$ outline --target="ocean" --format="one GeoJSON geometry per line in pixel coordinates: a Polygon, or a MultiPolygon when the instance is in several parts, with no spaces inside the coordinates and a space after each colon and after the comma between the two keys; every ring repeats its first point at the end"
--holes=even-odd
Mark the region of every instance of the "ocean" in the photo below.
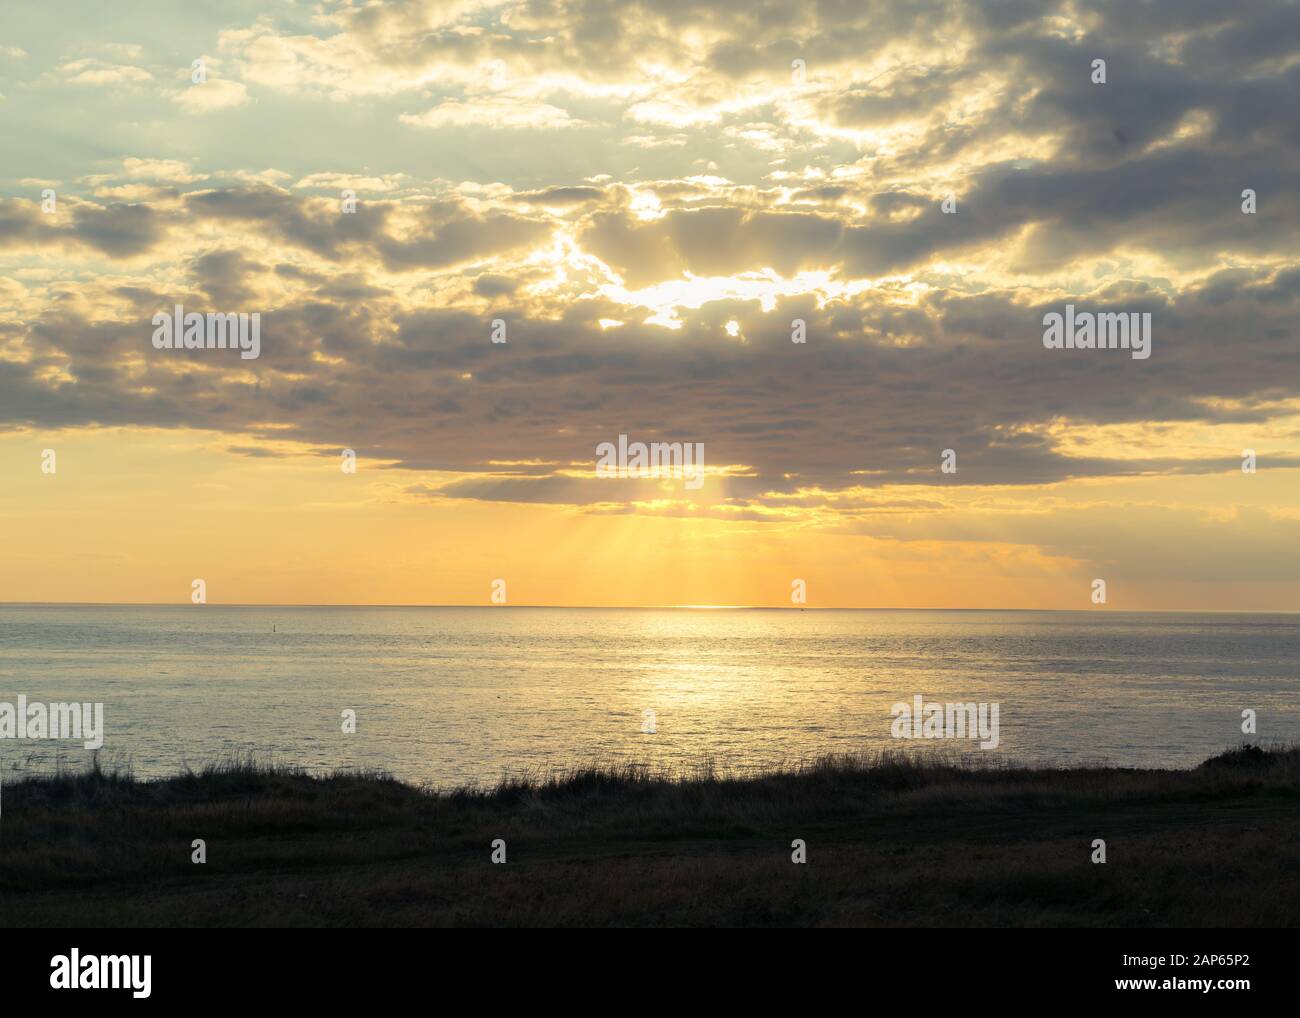
{"type": "MultiPolygon", "coordinates": [[[[893,748],[946,748],[1039,764],[1186,767],[1246,738],[1264,743],[1300,741],[1300,616],[1283,614],[883,610],[643,609],[0,605],[0,702],[103,702],[102,764],[153,778],[242,754],[310,769],[379,768],[407,781],[442,787],[493,783],[505,773],[544,772],[599,761],[691,769],[708,759],[721,768],[750,773],[823,755],[893,748]],[[998,748],[980,751],[975,741],[894,739],[891,706],[920,696],[927,702],[998,704],[998,748]],[[1242,736],[1242,711],[1256,711],[1258,735],[1242,736]],[[344,732],[347,711],[355,712],[355,732],[344,732]]],[[[0,777],[83,768],[92,756],[80,741],[0,738],[0,777]]]]}

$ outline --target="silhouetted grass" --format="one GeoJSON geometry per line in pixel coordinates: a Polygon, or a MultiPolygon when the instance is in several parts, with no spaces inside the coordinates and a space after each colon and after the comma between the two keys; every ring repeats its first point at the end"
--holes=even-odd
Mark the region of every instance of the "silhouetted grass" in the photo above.
{"type": "Polygon", "coordinates": [[[598,764],[565,772],[508,774],[495,787],[438,791],[407,786],[382,773],[341,772],[322,777],[244,756],[159,781],[101,769],[5,783],[0,836],[0,925],[891,925],[1288,926],[1300,915],[1300,750],[1242,746],[1190,770],[1029,768],[931,753],[893,752],[822,758],[756,777],[730,774],[707,759],[683,774],[628,764],[598,764]],[[490,863],[491,841],[507,841],[507,864],[490,863]],[[806,841],[808,863],[791,863],[791,841],[806,841]],[[1097,838],[1107,841],[1106,865],[1089,861],[1097,838]],[[191,862],[193,839],[206,841],[207,863],[191,862]]]}

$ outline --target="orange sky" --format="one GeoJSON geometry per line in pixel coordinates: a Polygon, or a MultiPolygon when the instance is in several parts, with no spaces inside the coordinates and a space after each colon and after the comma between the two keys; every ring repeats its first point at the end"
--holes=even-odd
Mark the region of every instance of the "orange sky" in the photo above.
{"type": "Polygon", "coordinates": [[[225,452],[226,440],[205,433],[135,429],[11,435],[0,441],[0,469],[9,481],[0,497],[6,539],[0,601],[188,603],[193,578],[205,579],[209,603],[489,604],[493,580],[506,580],[507,603],[521,605],[790,605],[792,580],[805,580],[811,607],[1014,607],[1091,609],[1091,580],[1107,578],[1107,608],[1300,609],[1300,583],[1196,579],[1197,571],[1229,570],[1267,531],[1243,527],[1240,503],[1293,499],[1298,472],[1062,483],[1028,488],[965,489],[949,511],[919,514],[881,513],[898,521],[898,537],[854,534],[842,524],[800,513],[783,523],[585,513],[577,508],[412,498],[398,472],[362,462],[357,475],[345,475],[332,458],[306,455],[255,460],[225,452]],[[1115,548],[1114,562],[1069,554],[1082,535],[1115,548]],[[57,474],[41,473],[41,449],[55,448],[57,474]],[[1190,576],[1142,575],[1170,568],[1183,554],[1190,576]],[[1092,535],[1071,534],[1081,520],[1096,523],[1092,535]],[[1230,497],[1224,495],[1227,481],[1250,486],[1230,497]],[[1165,505],[1194,507],[1169,514],[1165,505]]]}

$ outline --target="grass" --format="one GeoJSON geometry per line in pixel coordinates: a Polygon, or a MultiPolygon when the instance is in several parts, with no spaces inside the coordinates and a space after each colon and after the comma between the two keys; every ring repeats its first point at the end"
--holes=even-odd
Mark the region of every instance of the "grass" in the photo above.
{"type": "Polygon", "coordinates": [[[967,759],[898,753],[827,758],[772,774],[739,778],[705,763],[686,775],[629,766],[593,766],[562,774],[509,776],[494,787],[440,792],[407,786],[383,774],[346,772],[320,777],[243,758],[157,781],[99,770],[5,783],[0,835],[0,926],[788,926],[1291,926],[1300,914],[1300,748],[1261,749],[1243,745],[1188,771],[971,765],[967,759]],[[491,841],[507,841],[507,864],[491,864],[491,841]],[[791,841],[807,842],[807,864],[791,863],[791,841]],[[1097,838],[1106,840],[1106,865],[1089,861],[1097,838]],[[193,839],[206,841],[206,864],[191,862],[193,839]]]}

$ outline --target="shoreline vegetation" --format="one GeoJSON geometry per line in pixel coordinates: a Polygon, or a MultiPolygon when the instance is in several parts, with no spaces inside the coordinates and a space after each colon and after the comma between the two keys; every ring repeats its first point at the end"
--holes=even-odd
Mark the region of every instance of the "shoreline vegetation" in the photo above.
{"type": "Polygon", "coordinates": [[[1242,745],[1186,770],[981,765],[940,752],[898,751],[824,758],[771,774],[733,777],[705,762],[685,773],[658,773],[637,765],[595,765],[563,774],[505,777],[496,787],[437,791],[409,786],[381,773],[341,772],[321,777],[243,757],[156,781],[100,769],[4,782],[0,829],[0,926],[876,926],[1291,927],[1300,923],[1300,748],[1242,745]],[[796,838],[805,842],[807,863],[792,862],[796,838]],[[495,840],[505,841],[505,864],[492,863],[495,840]],[[1097,839],[1105,840],[1106,863],[1093,863],[1097,839]],[[193,862],[196,838],[204,841],[206,863],[193,862]]]}

